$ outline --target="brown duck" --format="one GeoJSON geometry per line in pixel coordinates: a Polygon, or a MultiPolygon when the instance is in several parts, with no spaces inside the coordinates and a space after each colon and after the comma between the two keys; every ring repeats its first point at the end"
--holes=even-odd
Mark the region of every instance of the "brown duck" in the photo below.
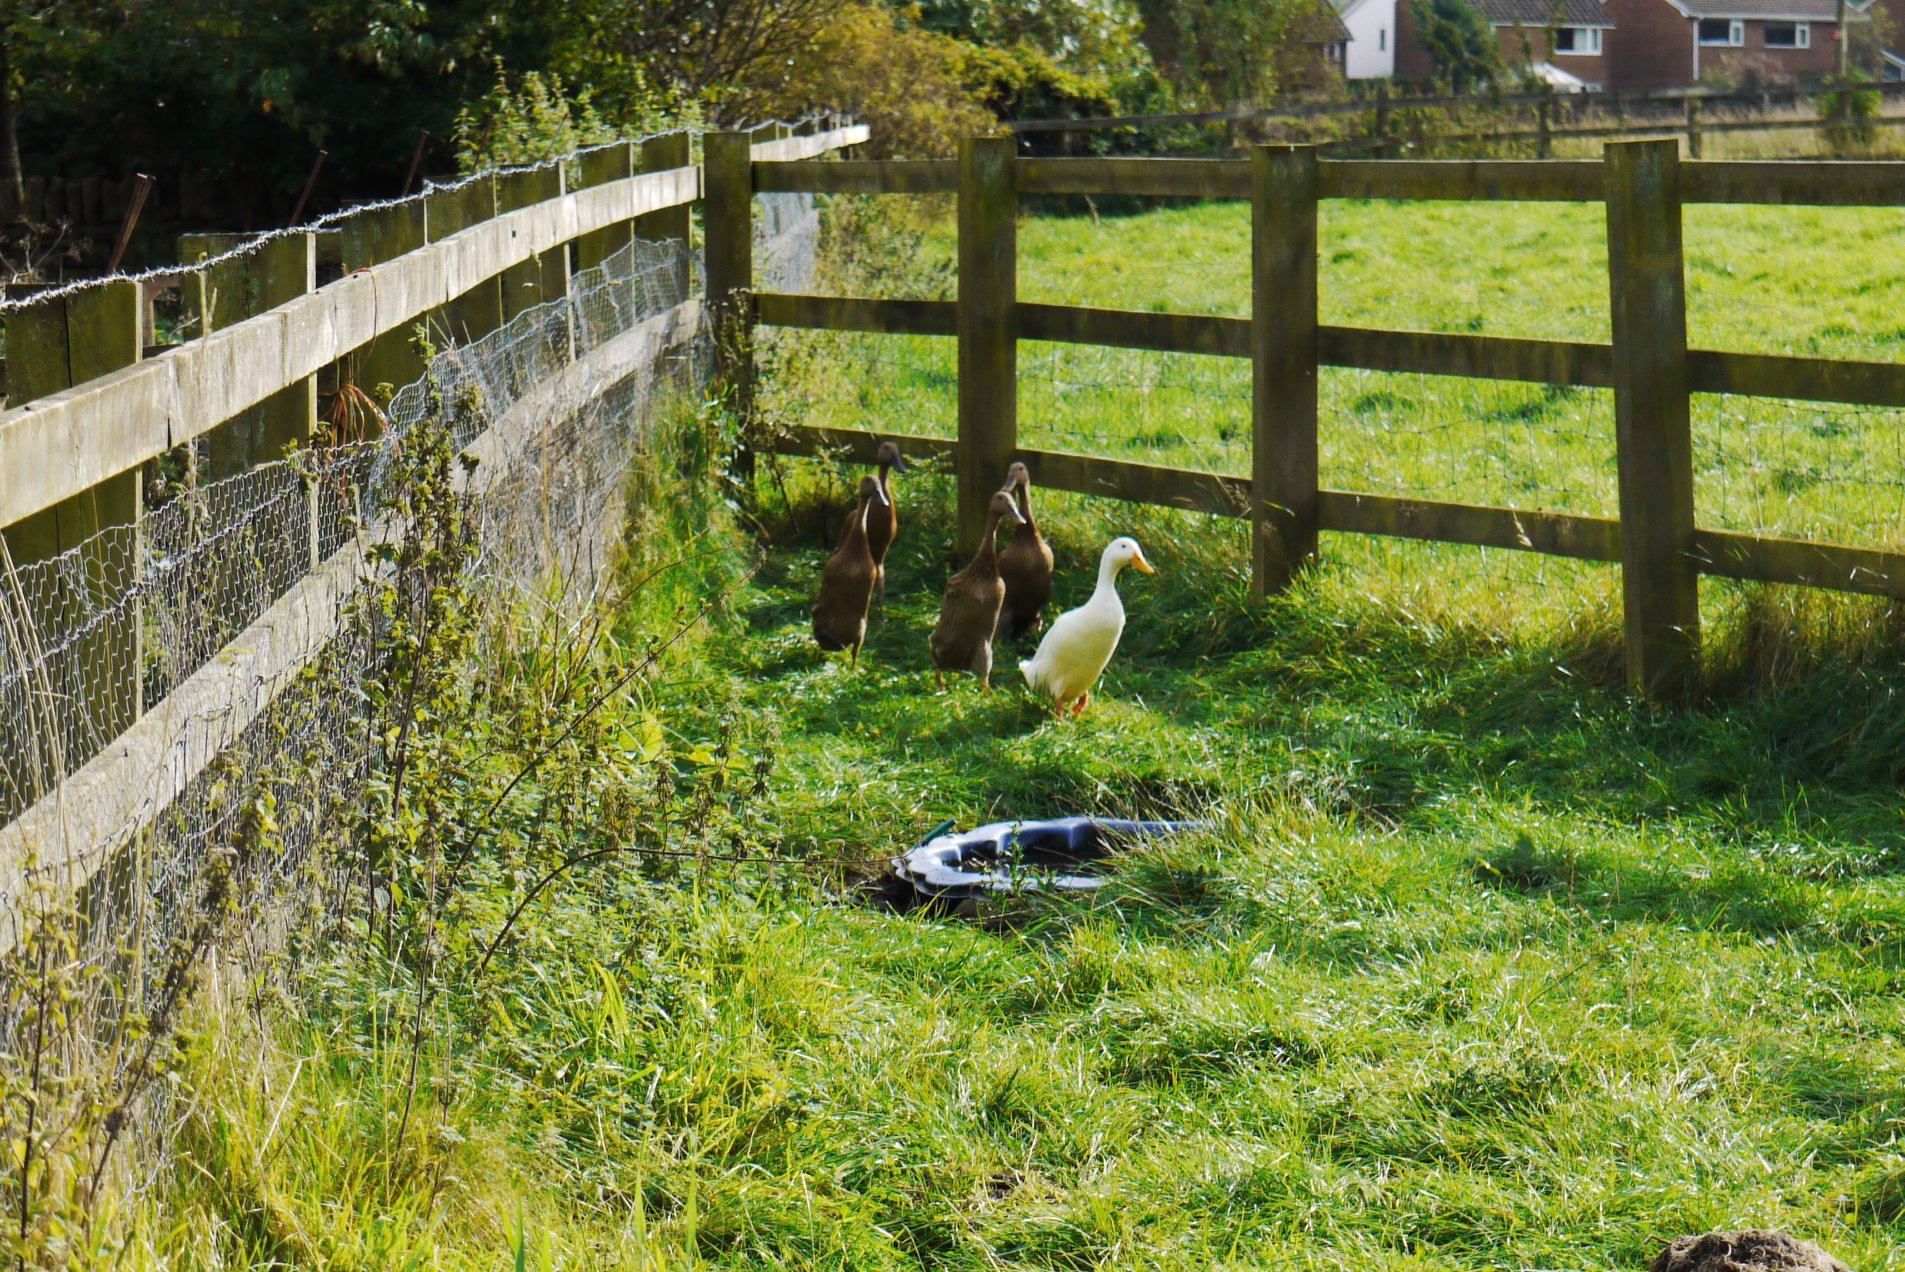
{"type": "Polygon", "coordinates": [[[968,567],[951,577],[945,586],[938,622],[928,642],[934,663],[940,671],[973,671],[984,687],[988,687],[992,660],[992,643],[1005,597],[1005,585],[1000,576],[995,537],[1001,519],[1024,520],[1012,495],[1002,489],[991,498],[980,547],[968,567]]]}
{"type": "Polygon", "coordinates": [[[998,568],[1006,589],[996,639],[1014,637],[1043,627],[1043,612],[1053,593],[1054,555],[1035,523],[1029,502],[1029,472],[1022,462],[1011,464],[1004,490],[1014,495],[1021,518],[1006,549],[999,555],[998,568]]]}
{"type": "Polygon", "coordinates": [[[865,638],[868,607],[878,569],[868,545],[867,529],[869,510],[886,499],[878,480],[870,474],[861,480],[856,506],[850,517],[840,546],[825,564],[813,613],[813,635],[817,644],[826,651],[851,650],[851,663],[857,666],[857,657],[865,638]]]}
{"type": "Polygon", "coordinates": [[[867,516],[867,539],[876,567],[874,587],[879,606],[884,610],[885,579],[885,559],[897,533],[897,515],[889,480],[889,472],[906,473],[908,465],[895,442],[889,440],[882,443],[877,451],[878,479],[885,500],[869,508],[867,516]]]}

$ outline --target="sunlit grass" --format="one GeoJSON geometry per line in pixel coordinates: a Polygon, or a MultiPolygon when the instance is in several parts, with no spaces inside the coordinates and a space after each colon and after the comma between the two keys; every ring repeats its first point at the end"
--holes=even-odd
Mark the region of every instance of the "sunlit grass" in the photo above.
{"type": "MultiPolygon", "coordinates": [[[[499,962],[487,1026],[427,1059],[466,1076],[403,1144],[386,1143],[401,1100],[402,1041],[360,1033],[385,974],[338,956],[307,971],[324,1005],[255,1050],[208,1032],[185,1180],[167,1195],[153,1245],[191,1266],[520,1266],[1642,1268],[1671,1236],[1718,1227],[1772,1226],[1820,1241],[1856,1268],[1901,1266],[1904,1107],[1905,627],[1889,607],[1855,598],[1707,583],[1708,695],[1689,711],[1637,708],[1620,689],[1619,576],[1609,568],[1535,556],[1340,536],[1287,596],[1251,601],[1242,523],[1035,491],[1058,557],[1058,606],[1081,601],[1104,541],[1134,533],[1160,573],[1124,581],[1131,625],[1090,712],[1058,723],[1014,686],[1015,649],[1001,651],[997,692],[935,684],[925,646],[951,560],[951,482],[931,465],[897,480],[902,524],[888,594],[857,671],[814,650],[806,632],[813,584],[857,471],[763,458],[744,538],[726,520],[716,479],[679,505],[660,465],[629,542],[648,565],[684,558],[624,603],[616,636],[635,649],[766,561],[667,662],[641,704],[683,740],[738,714],[748,748],[775,761],[746,849],[796,864],[601,869],[553,888],[521,946],[499,962]],[[1127,856],[1092,897],[1003,904],[973,918],[883,912],[852,887],[940,820],[1130,812],[1205,816],[1211,831],[1127,856]]],[[[1330,372],[1324,458],[1331,482],[1599,512],[1611,497],[1605,395],[1330,372]]],[[[1063,447],[1241,471],[1237,369],[1117,358],[1072,367],[1029,348],[1021,429],[1063,447]]],[[[1463,321],[1471,302],[1526,287],[1521,333],[1603,338],[1605,299],[1590,285],[1562,286],[1599,251],[1592,219],[1558,209],[1491,209],[1490,253],[1531,216],[1572,246],[1512,278],[1458,250],[1475,226],[1428,223],[1429,246],[1393,236],[1392,208],[1345,208],[1366,251],[1444,260],[1482,279],[1474,296],[1427,297],[1424,265],[1339,261],[1324,273],[1331,321],[1463,321]]],[[[1027,224],[1028,295],[1097,303],[1234,304],[1235,209],[1191,209],[1120,221],[1027,224]],[[1197,268],[1168,269],[1179,236],[1197,268]]],[[[947,435],[953,426],[950,346],[918,337],[791,367],[779,406],[792,420],[947,435]]],[[[1759,506],[1772,475],[1811,464],[1882,473],[1876,448],[1780,414],[1725,434],[1767,465],[1738,479],[1744,513],[1879,524],[1842,479],[1759,506]]],[[[1751,314],[1703,301],[1696,339],[1770,349],[1833,309],[1784,273],[1751,314]]],[[[1881,358],[1893,328],[1850,282],[1857,260],[1819,285],[1843,302],[1843,354],[1881,358]]]]}

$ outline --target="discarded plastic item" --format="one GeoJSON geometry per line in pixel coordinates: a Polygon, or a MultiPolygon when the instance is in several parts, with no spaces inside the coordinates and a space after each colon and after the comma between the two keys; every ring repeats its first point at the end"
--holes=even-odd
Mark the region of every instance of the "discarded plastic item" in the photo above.
{"type": "Polygon", "coordinates": [[[919,846],[894,861],[895,876],[923,899],[961,902],[984,894],[1038,891],[1086,891],[1103,885],[1102,875],[1076,872],[1079,866],[1102,858],[1119,843],[1167,836],[1208,828],[1205,822],[1140,821],[1075,817],[1054,820],[992,823],[966,832],[951,832],[951,821],[938,826],[919,846]]]}

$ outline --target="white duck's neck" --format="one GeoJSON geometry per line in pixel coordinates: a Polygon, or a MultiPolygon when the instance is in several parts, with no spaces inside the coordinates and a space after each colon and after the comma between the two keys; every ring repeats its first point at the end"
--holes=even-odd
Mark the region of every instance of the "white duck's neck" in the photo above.
{"type": "Polygon", "coordinates": [[[1107,553],[1101,559],[1094,597],[1108,593],[1113,597],[1117,597],[1116,580],[1123,565],[1107,553]]]}

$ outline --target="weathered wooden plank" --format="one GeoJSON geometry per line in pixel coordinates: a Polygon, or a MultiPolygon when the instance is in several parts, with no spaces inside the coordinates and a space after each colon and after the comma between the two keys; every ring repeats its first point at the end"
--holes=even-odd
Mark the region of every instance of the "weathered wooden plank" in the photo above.
{"type": "Polygon", "coordinates": [[[1319,494],[1319,521],[1323,529],[1527,551],[1593,561],[1618,561],[1621,556],[1619,523],[1614,519],[1499,507],[1479,506],[1326,489],[1319,494]]]}
{"type": "Polygon", "coordinates": [[[1250,506],[1250,483],[1245,479],[1201,471],[1177,469],[1094,456],[1021,448],[1013,456],[1027,464],[1038,487],[1232,517],[1248,517],[1250,506]]]}
{"type": "Polygon", "coordinates": [[[1326,198],[1417,200],[1498,200],[1599,202],[1605,195],[1605,179],[1601,164],[1589,161],[1513,160],[1334,160],[1320,163],[1321,195],[1326,198]]]}
{"type": "Polygon", "coordinates": [[[812,133],[785,136],[757,142],[751,147],[751,158],[758,162],[791,162],[806,159],[865,142],[870,139],[871,131],[868,125],[854,124],[812,133]]]}
{"type": "Polygon", "coordinates": [[[1613,353],[1611,345],[1446,333],[1376,330],[1325,326],[1319,330],[1320,360],[1327,365],[1382,371],[1521,381],[1588,387],[1610,387],[1613,382],[1613,353]]]}
{"type": "Polygon", "coordinates": [[[1643,141],[1614,143],[1607,148],[1607,229],[1612,300],[1618,481],[1621,524],[1626,665],[1629,682],[1638,692],[1657,697],[1683,697],[1697,686],[1700,637],[1697,574],[1693,561],[1694,501],[1678,147],[1676,142],[1643,141]]]}
{"type": "Polygon", "coordinates": [[[783,327],[896,334],[914,334],[952,336],[957,332],[956,302],[947,301],[861,298],[788,293],[757,293],[754,297],[754,316],[760,324],[783,327]]]}
{"type": "MultiPolygon", "coordinates": [[[[1688,203],[1717,203],[1830,206],[1905,206],[1905,162],[1830,161],[1824,160],[1784,161],[1703,160],[1683,164],[1683,196],[1688,203]]],[[[1719,130],[1722,125],[1706,124],[1709,130],[1719,130]]]]}
{"type": "Polygon", "coordinates": [[[1242,199],[1250,197],[1250,169],[1244,160],[1148,158],[1037,158],[1020,160],[1020,187],[1023,194],[1112,195],[1214,199],[1242,199]]]}
{"type": "MultiPolygon", "coordinates": [[[[693,209],[686,203],[647,214],[635,220],[635,233],[638,238],[658,242],[678,242],[683,250],[674,277],[679,296],[685,297],[691,293],[693,272],[690,249],[693,238],[693,209]]],[[[646,139],[639,146],[639,163],[643,171],[659,171],[692,166],[692,136],[684,130],[646,139]]]]}
{"type": "Polygon", "coordinates": [[[1694,556],[1701,572],[1732,578],[1814,587],[1905,600],[1905,553],[1710,530],[1697,530],[1694,536],[1694,556]]]}
{"type": "Polygon", "coordinates": [[[1313,147],[1259,148],[1252,153],[1252,567],[1253,587],[1259,596],[1286,588],[1296,572],[1314,559],[1317,548],[1318,434],[1318,302],[1317,298],[1318,162],[1313,147]]]}
{"type": "Polygon", "coordinates": [[[1848,361],[1712,351],[1689,351],[1691,385],[1695,392],[1720,393],[1873,406],[1905,407],[1905,364],[1848,361]]]}
{"type": "Polygon", "coordinates": [[[958,548],[962,556],[978,549],[991,496],[1002,485],[1017,439],[1016,227],[1018,203],[1015,143],[1009,138],[972,138],[962,141],[959,159],[957,340],[959,458],[956,469],[958,548]]]}
{"type": "Polygon", "coordinates": [[[1250,321],[1245,319],[1183,314],[1130,311],[1021,302],[1018,306],[1020,339],[1029,339],[1232,357],[1250,357],[1250,321]]]}
{"type": "MultiPolygon", "coordinates": [[[[636,172],[635,151],[631,142],[615,142],[584,152],[574,160],[576,189],[584,189],[627,179],[636,172]]],[[[595,267],[628,245],[633,236],[633,225],[630,221],[611,225],[581,237],[571,246],[572,266],[578,271],[595,267]]]]}
{"type": "Polygon", "coordinates": [[[756,192],[869,193],[904,194],[952,193],[957,187],[957,162],[952,160],[801,160],[788,162],[756,162],[753,169],[756,192]]]}

